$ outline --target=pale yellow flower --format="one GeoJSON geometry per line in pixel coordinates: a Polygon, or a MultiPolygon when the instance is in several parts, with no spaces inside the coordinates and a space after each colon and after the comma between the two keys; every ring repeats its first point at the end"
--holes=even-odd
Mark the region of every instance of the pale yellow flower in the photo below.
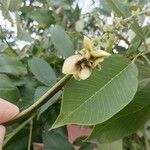
{"type": "Polygon", "coordinates": [[[89,67],[85,67],[81,69],[78,73],[78,75],[79,79],[84,80],[88,78],[91,74],[91,69],[89,67]]]}
{"type": "Polygon", "coordinates": [[[77,65],[78,61],[82,59],[82,56],[79,54],[75,54],[77,55],[73,55],[67,58],[64,63],[63,65],[62,72],[65,74],[74,74],[76,72],[77,68],[76,63],[77,65]]]}
{"type": "Polygon", "coordinates": [[[87,38],[89,37],[84,36],[84,40],[83,42],[84,48],[76,54],[69,57],[65,60],[63,65],[62,72],[65,74],[72,74],[76,80],[84,80],[88,78],[91,74],[93,68],[98,67],[100,67],[100,63],[104,61],[104,58],[110,56],[111,54],[105,51],[101,50],[94,46],[94,44],[91,39],[87,38]]]}

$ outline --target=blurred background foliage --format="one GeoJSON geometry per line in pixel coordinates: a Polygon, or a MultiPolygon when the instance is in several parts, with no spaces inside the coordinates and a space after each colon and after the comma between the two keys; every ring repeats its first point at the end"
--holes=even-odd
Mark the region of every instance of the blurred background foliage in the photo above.
{"type": "MultiPolygon", "coordinates": [[[[79,0],[0,0],[0,85],[0,97],[5,99],[18,105],[21,110],[26,108],[35,102],[39,98],[63,76],[61,70],[64,59],[71,55],[77,50],[82,49],[82,43],[83,35],[96,38],[106,34],[105,38],[100,39],[101,45],[101,49],[106,49],[110,52],[116,54],[118,53],[132,59],[141,51],[147,49],[149,52],[150,42],[150,18],[147,16],[141,16],[131,20],[123,26],[115,26],[118,21],[115,17],[121,17],[124,19],[129,17],[138,10],[143,11],[150,8],[149,0],[111,0],[100,0],[95,2],[94,0],[84,2],[79,0]],[[109,31],[111,27],[113,32],[109,31]],[[84,5],[88,6],[85,9],[84,5]]],[[[4,149],[9,150],[25,150],[30,149],[30,143],[35,142],[44,143],[45,147],[44,150],[59,150],[63,149],[68,150],[73,149],[73,145],[68,142],[66,127],[59,128],[49,132],[46,130],[50,127],[57,116],[60,108],[61,90],[48,102],[39,109],[37,113],[37,117],[33,119],[34,123],[26,126],[5,145],[4,149]],[[28,143],[29,132],[32,128],[33,126],[32,136],[28,143]]],[[[124,138],[121,144],[123,143],[123,147],[119,145],[121,143],[114,144],[114,150],[128,150],[132,149],[137,150],[145,150],[145,140],[143,134],[143,128],[138,133],[134,133],[124,138]]],[[[144,80],[150,79],[150,54],[146,51],[143,55],[138,57],[136,63],[139,69],[139,82],[144,80]]],[[[81,145],[80,150],[92,150],[95,144],[82,142],[79,138],[74,144],[75,145],[81,145]]],[[[113,150],[113,146],[108,145],[96,145],[101,150],[113,150]]],[[[22,121],[9,127],[7,132],[9,133],[22,123],[22,121]]],[[[150,137],[149,126],[150,128],[150,122],[145,125],[147,137],[150,137]]]]}

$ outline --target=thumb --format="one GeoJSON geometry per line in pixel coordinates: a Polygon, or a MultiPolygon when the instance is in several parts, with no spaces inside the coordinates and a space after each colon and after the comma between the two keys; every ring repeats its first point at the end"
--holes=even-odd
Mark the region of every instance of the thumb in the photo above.
{"type": "Polygon", "coordinates": [[[1,125],[0,126],[0,150],[2,150],[3,138],[4,140],[5,132],[5,127],[1,125]]]}
{"type": "Polygon", "coordinates": [[[19,113],[19,108],[13,104],[0,98],[0,124],[8,121],[9,120],[10,120],[14,117],[19,113]]]}

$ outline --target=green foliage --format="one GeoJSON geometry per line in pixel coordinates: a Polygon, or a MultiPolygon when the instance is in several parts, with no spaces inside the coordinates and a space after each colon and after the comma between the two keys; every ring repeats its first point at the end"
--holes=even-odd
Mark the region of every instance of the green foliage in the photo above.
{"type": "Polygon", "coordinates": [[[45,148],[45,150],[53,149],[58,150],[62,149],[63,146],[63,149],[68,150],[73,150],[73,147],[69,143],[67,139],[66,133],[64,133],[64,129],[62,128],[58,129],[54,130],[56,131],[52,131],[49,133],[50,132],[43,133],[42,137],[44,142],[45,148]]]}
{"type": "Polygon", "coordinates": [[[49,64],[42,60],[36,57],[35,57],[31,59],[30,59],[28,63],[30,68],[32,72],[39,81],[48,86],[49,86],[53,85],[56,81],[56,76],[52,69],[49,65],[49,64]]]}
{"type": "Polygon", "coordinates": [[[54,26],[56,27],[51,27],[50,32],[51,30],[51,36],[52,42],[58,51],[63,57],[67,57],[71,55],[72,53],[73,55],[74,50],[73,45],[69,37],[62,28],[58,25],[54,26]]]}
{"type": "Polygon", "coordinates": [[[20,96],[19,93],[19,92],[16,86],[14,85],[13,84],[9,78],[9,77],[3,74],[0,74],[0,97],[2,98],[13,102],[18,100],[20,96]]]}
{"type": "Polygon", "coordinates": [[[10,57],[6,55],[2,54],[0,56],[0,73],[4,73],[9,74],[16,76],[22,75],[27,73],[27,71],[24,65],[19,61],[18,60],[16,57],[10,57]]]}
{"type": "Polygon", "coordinates": [[[63,96],[62,107],[60,114],[58,118],[54,124],[52,128],[55,128],[67,124],[93,125],[104,122],[110,118],[118,112],[128,104],[133,98],[137,88],[137,81],[136,77],[137,75],[137,71],[136,66],[129,61],[123,58],[119,57],[113,57],[106,60],[102,65],[102,71],[95,70],[90,78],[84,81],[77,82],[73,79],[68,82],[65,88],[63,96]]]}
{"type": "MultiPolygon", "coordinates": [[[[21,110],[23,115],[19,121],[14,120],[15,124],[8,126],[5,142],[4,150],[25,150],[33,149],[32,142],[44,143],[45,149],[59,150],[63,149],[70,150],[74,149],[75,144],[81,150],[92,150],[93,147],[102,150],[124,150],[135,149],[139,150],[143,149],[148,150],[150,139],[148,132],[149,126],[148,120],[150,115],[150,103],[149,99],[150,83],[150,29],[147,19],[150,12],[148,2],[148,0],[100,0],[100,5],[90,11],[90,8],[86,8],[86,2],[83,11],[82,2],[71,0],[30,0],[26,1],[20,0],[0,0],[0,9],[2,16],[0,20],[0,97],[16,104],[21,110]],[[67,75],[63,78],[62,71],[63,63],[67,57],[84,52],[83,35],[89,36],[94,44],[94,48],[103,50],[112,54],[111,58],[107,58],[100,64],[99,68],[91,69],[91,76],[86,80],[77,81],[72,77],[67,75]],[[92,129],[92,134],[87,137],[78,137],[72,144],[68,142],[67,125],[74,124],[85,126],[92,129]],[[129,30],[133,32],[134,36],[129,34],[129,30]],[[85,14],[84,9],[88,10],[85,14]],[[141,134],[139,137],[139,131],[139,129],[141,134]],[[30,120],[28,118],[32,116],[30,120]]],[[[89,67],[92,62],[86,60],[81,61],[80,67],[76,64],[80,72],[83,67],[89,67]]],[[[96,62],[96,57],[91,55],[91,60],[96,62]]],[[[94,1],[88,7],[94,6],[94,1]]],[[[92,44],[86,42],[87,46],[92,44]]],[[[70,61],[69,69],[72,64],[70,61]]]]}
{"type": "Polygon", "coordinates": [[[119,141],[111,142],[113,143],[103,144],[99,144],[99,148],[102,150],[123,150],[122,146],[122,142],[120,139],[119,141]]]}
{"type": "Polygon", "coordinates": [[[55,19],[52,14],[52,11],[46,9],[36,8],[32,8],[32,11],[28,12],[28,11],[25,12],[29,18],[34,20],[38,22],[39,23],[38,27],[43,28],[50,26],[50,25],[55,23],[55,19]]]}
{"type": "Polygon", "coordinates": [[[137,92],[132,102],[128,105],[121,111],[109,120],[99,125],[96,125],[91,135],[87,140],[93,141],[101,143],[111,142],[119,139],[128,135],[129,134],[134,132],[140,128],[141,128],[144,123],[149,119],[150,107],[150,103],[149,99],[150,95],[149,90],[150,92],[150,84],[148,83],[143,89],[137,92]],[[144,113],[144,117],[143,115],[144,113]]]}

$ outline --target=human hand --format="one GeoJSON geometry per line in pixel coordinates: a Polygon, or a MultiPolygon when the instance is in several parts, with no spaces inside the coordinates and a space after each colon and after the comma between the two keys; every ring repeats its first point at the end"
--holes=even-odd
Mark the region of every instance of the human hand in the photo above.
{"type": "MultiPolygon", "coordinates": [[[[7,121],[12,119],[14,117],[19,113],[19,108],[13,104],[6,101],[0,98],[0,124],[1,124],[7,121]]],[[[2,145],[5,134],[5,127],[2,125],[0,125],[0,150],[2,150],[2,145]]]]}

